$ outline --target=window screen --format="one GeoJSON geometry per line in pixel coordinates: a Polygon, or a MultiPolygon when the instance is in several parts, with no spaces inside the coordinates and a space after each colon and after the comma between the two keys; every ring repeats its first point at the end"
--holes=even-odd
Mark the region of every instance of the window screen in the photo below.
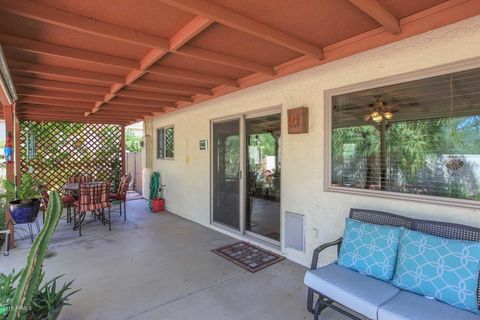
{"type": "Polygon", "coordinates": [[[163,159],[164,157],[164,128],[161,128],[157,129],[157,159],[163,159]]]}
{"type": "Polygon", "coordinates": [[[169,128],[165,128],[165,158],[174,158],[174,128],[172,127],[167,127],[169,128]]]}
{"type": "Polygon", "coordinates": [[[331,186],[436,196],[460,199],[480,200],[480,68],[420,80],[339,95],[332,97],[331,142],[331,186]]]}

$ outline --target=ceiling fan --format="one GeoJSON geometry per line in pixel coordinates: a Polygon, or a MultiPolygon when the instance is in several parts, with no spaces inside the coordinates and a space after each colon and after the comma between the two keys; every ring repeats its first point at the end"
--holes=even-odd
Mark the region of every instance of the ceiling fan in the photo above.
{"type": "Polygon", "coordinates": [[[371,120],[377,123],[380,123],[384,121],[391,121],[393,118],[395,113],[396,113],[400,110],[392,109],[391,105],[387,104],[386,102],[382,101],[380,96],[375,96],[376,100],[373,104],[369,104],[371,112],[363,117],[366,122],[371,120]]]}

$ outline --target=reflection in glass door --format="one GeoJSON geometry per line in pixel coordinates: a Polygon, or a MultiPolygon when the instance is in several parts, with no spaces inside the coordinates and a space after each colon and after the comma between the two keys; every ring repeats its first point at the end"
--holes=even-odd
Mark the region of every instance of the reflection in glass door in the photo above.
{"type": "Polygon", "coordinates": [[[252,118],[245,119],[246,141],[247,146],[246,155],[247,172],[245,229],[247,231],[274,241],[280,241],[280,181],[281,161],[280,156],[281,152],[281,113],[252,118]]]}
{"type": "Polygon", "coordinates": [[[223,122],[213,123],[213,141],[212,145],[213,161],[213,200],[213,221],[229,226],[238,230],[240,229],[240,152],[241,148],[240,133],[240,119],[236,119],[223,122]]]}

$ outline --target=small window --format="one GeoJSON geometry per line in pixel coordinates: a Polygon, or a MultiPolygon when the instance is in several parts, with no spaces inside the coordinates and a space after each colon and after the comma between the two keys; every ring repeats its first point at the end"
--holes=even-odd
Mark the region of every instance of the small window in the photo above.
{"type": "Polygon", "coordinates": [[[157,131],[157,159],[174,159],[174,129],[173,125],[168,127],[158,128],[157,131]]]}
{"type": "Polygon", "coordinates": [[[473,69],[419,80],[349,93],[331,96],[329,139],[330,144],[328,189],[333,190],[355,192],[368,192],[378,194],[394,193],[421,196],[433,196],[461,200],[480,201],[480,69],[473,69]]]}

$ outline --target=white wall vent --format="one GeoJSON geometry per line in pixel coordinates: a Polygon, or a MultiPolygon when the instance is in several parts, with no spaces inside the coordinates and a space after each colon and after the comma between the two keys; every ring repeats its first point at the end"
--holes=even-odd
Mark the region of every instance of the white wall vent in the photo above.
{"type": "Polygon", "coordinates": [[[285,222],[285,247],[295,249],[304,252],[305,250],[305,215],[300,214],[286,211],[285,222]]]}

